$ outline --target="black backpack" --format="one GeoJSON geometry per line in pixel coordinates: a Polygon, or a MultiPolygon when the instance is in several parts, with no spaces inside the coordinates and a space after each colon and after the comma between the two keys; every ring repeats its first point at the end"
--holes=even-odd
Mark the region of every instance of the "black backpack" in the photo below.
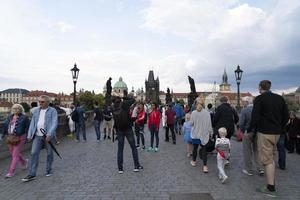
{"type": "Polygon", "coordinates": [[[71,114],[71,118],[74,122],[78,122],[79,120],[79,114],[77,110],[75,109],[71,114]]]}
{"type": "Polygon", "coordinates": [[[113,114],[114,124],[115,128],[121,130],[127,130],[131,125],[131,120],[129,112],[126,111],[120,107],[113,110],[113,114]]]}

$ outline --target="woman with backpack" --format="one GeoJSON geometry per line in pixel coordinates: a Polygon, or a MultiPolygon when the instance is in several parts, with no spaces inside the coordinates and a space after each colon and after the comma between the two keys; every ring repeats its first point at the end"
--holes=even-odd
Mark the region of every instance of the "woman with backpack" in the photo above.
{"type": "Polygon", "coordinates": [[[118,143],[117,161],[119,172],[118,170],[119,175],[124,173],[123,168],[123,156],[124,144],[125,136],[130,146],[132,151],[132,155],[134,163],[134,172],[139,172],[139,171],[144,168],[140,165],[138,157],[138,152],[135,145],[135,140],[134,135],[132,129],[132,118],[130,114],[130,106],[136,101],[132,98],[127,98],[123,97],[123,102],[120,97],[115,97],[115,99],[113,99],[113,111],[114,127],[116,131],[118,143]]]}

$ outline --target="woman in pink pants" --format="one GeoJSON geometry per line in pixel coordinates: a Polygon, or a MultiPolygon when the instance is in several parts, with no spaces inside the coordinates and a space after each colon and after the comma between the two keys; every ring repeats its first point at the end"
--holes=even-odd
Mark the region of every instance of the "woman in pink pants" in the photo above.
{"type": "Polygon", "coordinates": [[[29,121],[28,117],[23,114],[24,112],[22,105],[18,104],[14,104],[12,107],[12,113],[6,120],[4,124],[3,131],[4,131],[3,135],[14,135],[18,138],[18,142],[15,144],[8,143],[8,148],[12,157],[12,159],[9,167],[8,172],[6,175],[6,178],[11,178],[14,174],[18,161],[21,165],[23,169],[27,169],[28,159],[24,159],[21,153],[21,151],[25,143],[26,139],[26,134],[28,130],[29,126],[29,121]]]}

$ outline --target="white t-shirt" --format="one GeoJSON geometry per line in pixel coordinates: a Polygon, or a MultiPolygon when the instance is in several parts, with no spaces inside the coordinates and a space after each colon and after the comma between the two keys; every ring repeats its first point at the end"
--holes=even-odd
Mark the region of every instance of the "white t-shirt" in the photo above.
{"type": "Polygon", "coordinates": [[[37,126],[37,130],[36,135],[39,136],[43,136],[43,135],[40,130],[42,127],[44,130],[45,126],[44,128],[45,120],[45,114],[47,110],[48,109],[41,109],[40,112],[38,121],[37,126]]]}

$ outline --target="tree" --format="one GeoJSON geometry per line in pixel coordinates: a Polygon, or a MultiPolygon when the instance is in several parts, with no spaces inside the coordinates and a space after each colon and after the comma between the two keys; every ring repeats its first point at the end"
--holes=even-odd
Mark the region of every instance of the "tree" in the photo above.
{"type": "Polygon", "coordinates": [[[89,91],[85,91],[84,93],[80,95],[79,100],[79,102],[84,103],[84,108],[87,110],[92,110],[95,103],[96,102],[100,105],[98,106],[103,106],[105,102],[105,97],[101,94],[93,94],[93,93],[89,91]]]}
{"type": "Polygon", "coordinates": [[[87,110],[91,110],[93,109],[94,101],[94,95],[89,91],[85,91],[84,93],[80,95],[79,100],[79,102],[84,104],[84,108],[87,110]]]}
{"type": "Polygon", "coordinates": [[[29,112],[30,108],[30,107],[26,102],[22,102],[21,105],[23,106],[25,113],[29,112]]]}
{"type": "Polygon", "coordinates": [[[105,97],[101,94],[98,94],[94,95],[94,102],[96,102],[100,105],[98,106],[103,106],[105,103],[105,97]]]}

